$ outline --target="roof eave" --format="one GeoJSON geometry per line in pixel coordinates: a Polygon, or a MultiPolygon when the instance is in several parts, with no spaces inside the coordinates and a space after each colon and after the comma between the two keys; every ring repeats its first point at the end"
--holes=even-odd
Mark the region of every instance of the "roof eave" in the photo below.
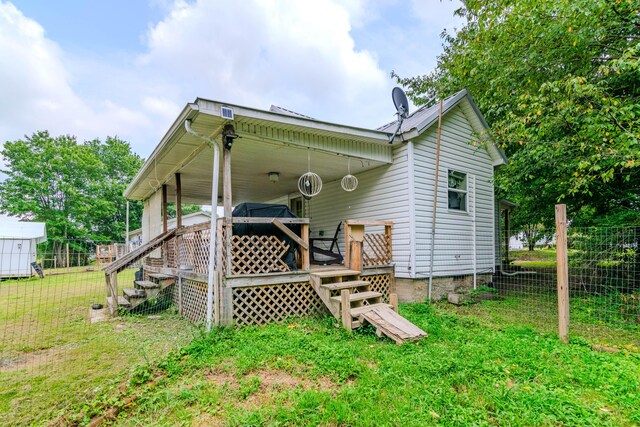
{"type": "Polygon", "coordinates": [[[159,143],[126,188],[123,194],[125,198],[130,198],[134,190],[139,184],[139,182],[142,178],[153,165],[155,158],[164,150],[169,146],[172,141],[174,136],[179,130],[184,129],[184,122],[194,117],[198,112],[199,108],[196,103],[188,103],[183,109],[161,140],[160,145],[159,143]]]}
{"type": "Polygon", "coordinates": [[[219,111],[212,107],[216,105],[233,108],[234,116],[258,120],[264,120],[269,122],[320,130],[340,134],[347,133],[362,138],[369,139],[371,143],[387,144],[391,133],[352,126],[339,124],[301,117],[299,117],[242,106],[197,97],[196,102],[201,112],[214,115],[219,115],[219,111]]]}

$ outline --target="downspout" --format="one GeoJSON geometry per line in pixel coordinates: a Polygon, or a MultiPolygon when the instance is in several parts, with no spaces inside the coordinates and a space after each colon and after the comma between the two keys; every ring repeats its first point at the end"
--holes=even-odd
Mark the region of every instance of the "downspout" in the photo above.
{"type": "Polygon", "coordinates": [[[441,142],[441,130],[442,114],[443,102],[441,98],[439,107],[437,141],[435,165],[435,174],[433,206],[432,219],[431,236],[430,259],[429,277],[428,286],[428,299],[432,300],[432,288],[434,256],[435,245],[436,223],[437,197],[438,193],[439,171],[440,152],[441,142]]]}
{"type": "Polygon", "coordinates": [[[473,187],[473,215],[472,220],[473,224],[472,228],[473,238],[473,289],[476,290],[477,288],[477,228],[476,205],[476,195],[477,197],[476,188],[476,177],[477,176],[473,175],[469,178],[472,178],[473,187]]]}
{"type": "Polygon", "coordinates": [[[185,120],[185,129],[188,133],[209,143],[214,149],[214,157],[213,162],[211,200],[212,210],[210,225],[209,265],[208,274],[207,302],[206,319],[206,328],[207,332],[211,331],[213,314],[213,297],[214,289],[217,289],[218,285],[217,281],[218,277],[214,270],[215,260],[215,253],[217,238],[216,234],[217,228],[216,224],[217,218],[218,183],[219,167],[220,149],[216,141],[212,138],[207,137],[196,132],[191,127],[191,120],[185,120]]]}
{"type": "Polygon", "coordinates": [[[416,278],[416,254],[417,250],[416,231],[415,197],[415,159],[414,144],[412,140],[409,140],[407,144],[408,172],[409,211],[409,222],[410,244],[410,258],[408,267],[409,271],[409,276],[412,278],[416,278]]]}

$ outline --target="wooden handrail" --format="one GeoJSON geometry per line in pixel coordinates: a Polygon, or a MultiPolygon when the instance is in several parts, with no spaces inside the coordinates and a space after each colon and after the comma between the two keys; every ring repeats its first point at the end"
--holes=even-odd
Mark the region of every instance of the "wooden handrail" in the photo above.
{"type": "Polygon", "coordinates": [[[283,224],[309,224],[309,218],[286,218],[264,217],[232,217],[232,223],[237,224],[258,224],[262,223],[269,224],[276,220],[283,224]]]}
{"type": "Polygon", "coordinates": [[[353,225],[376,226],[391,226],[393,225],[393,221],[389,220],[345,220],[345,225],[353,225]]]}

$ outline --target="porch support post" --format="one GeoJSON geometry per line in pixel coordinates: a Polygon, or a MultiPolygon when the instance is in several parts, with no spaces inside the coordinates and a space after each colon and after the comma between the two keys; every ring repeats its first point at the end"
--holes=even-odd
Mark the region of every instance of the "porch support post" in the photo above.
{"type": "Polygon", "coordinates": [[[225,235],[226,243],[225,241],[226,255],[225,260],[227,267],[226,271],[228,276],[231,272],[231,244],[230,244],[232,233],[232,193],[231,170],[231,149],[225,146],[223,152],[223,193],[224,213],[225,235]]]}
{"type": "Polygon", "coordinates": [[[166,232],[168,228],[167,223],[167,186],[163,184],[162,187],[161,199],[162,219],[162,232],[164,233],[166,232]]]}
{"type": "Polygon", "coordinates": [[[181,176],[180,172],[175,174],[176,190],[176,197],[175,201],[176,209],[176,229],[182,228],[182,218],[181,195],[181,176]]]}
{"type": "MultiPolygon", "coordinates": [[[[308,271],[310,268],[310,251],[311,249],[308,245],[307,248],[301,247],[301,251],[302,257],[301,267],[303,271],[308,271]]],[[[303,241],[309,245],[309,224],[301,224],[301,237],[303,241]]]]}
{"type": "Polygon", "coordinates": [[[206,329],[208,333],[211,330],[214,311],[214,289],[216,301],[220,299],[220,292],[217,291],[219,278],[218,273],[215,269],[217,234],[217,229],[216,225],[217,217],[218,182],[220,149],[215,140],[215,135],[207,137],[196,132],[191,128],[191,120],[185,120],[185,130],[190,134],[208,142],[214,149],[214,155],[212,167],[211,205],[212,211],[210,224],[209,255],[206,317],[206,329]]]}
{"type": "MultiPolygon", "coordinates": [[[[212,325],[214,306],[214,289],[218,301],[221,295],[218,291],[218,273],[215,268],[217,233],[217,213],[218,186],[219,168],[219,148],[216,142],[212,140],[210,142],[214,150],[214,156],[212,170],[211,209],[212,207],[210,226],[208,278],[207,294],[206,321],[206,328],[207,332],[211,331],[212,325]]],[[[216,313],[216,319],[220,314],[216,313]]],[[[220,265],[217,266],[220,270],[220,265]]]]}
{"type": "MultiPolygon", "coordinates": [[[[162,233],[166,233],[168,229],[168,212],[167,189],[167,185],[163,183],[161,193],[161,201],[162,223],[162,233]]],[[[162,245],[161,251],[163,263],[163,267],[168,267],[168,245],[166,241],[162,245]]]]}

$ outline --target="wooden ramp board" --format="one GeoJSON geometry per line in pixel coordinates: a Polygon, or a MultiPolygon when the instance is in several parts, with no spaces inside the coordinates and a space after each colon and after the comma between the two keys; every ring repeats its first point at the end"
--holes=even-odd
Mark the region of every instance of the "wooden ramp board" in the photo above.
{"type": "Polygon", "coordinates": [[[397,313],[391,307],[377,306],[359,314],[360,324],[365,320],[377,328],[378,335],[384,334],[396,342],[396,344],[401,344],[407,341],[414,341],[426,337],[427,333],[422,330],[397,313]]]}

